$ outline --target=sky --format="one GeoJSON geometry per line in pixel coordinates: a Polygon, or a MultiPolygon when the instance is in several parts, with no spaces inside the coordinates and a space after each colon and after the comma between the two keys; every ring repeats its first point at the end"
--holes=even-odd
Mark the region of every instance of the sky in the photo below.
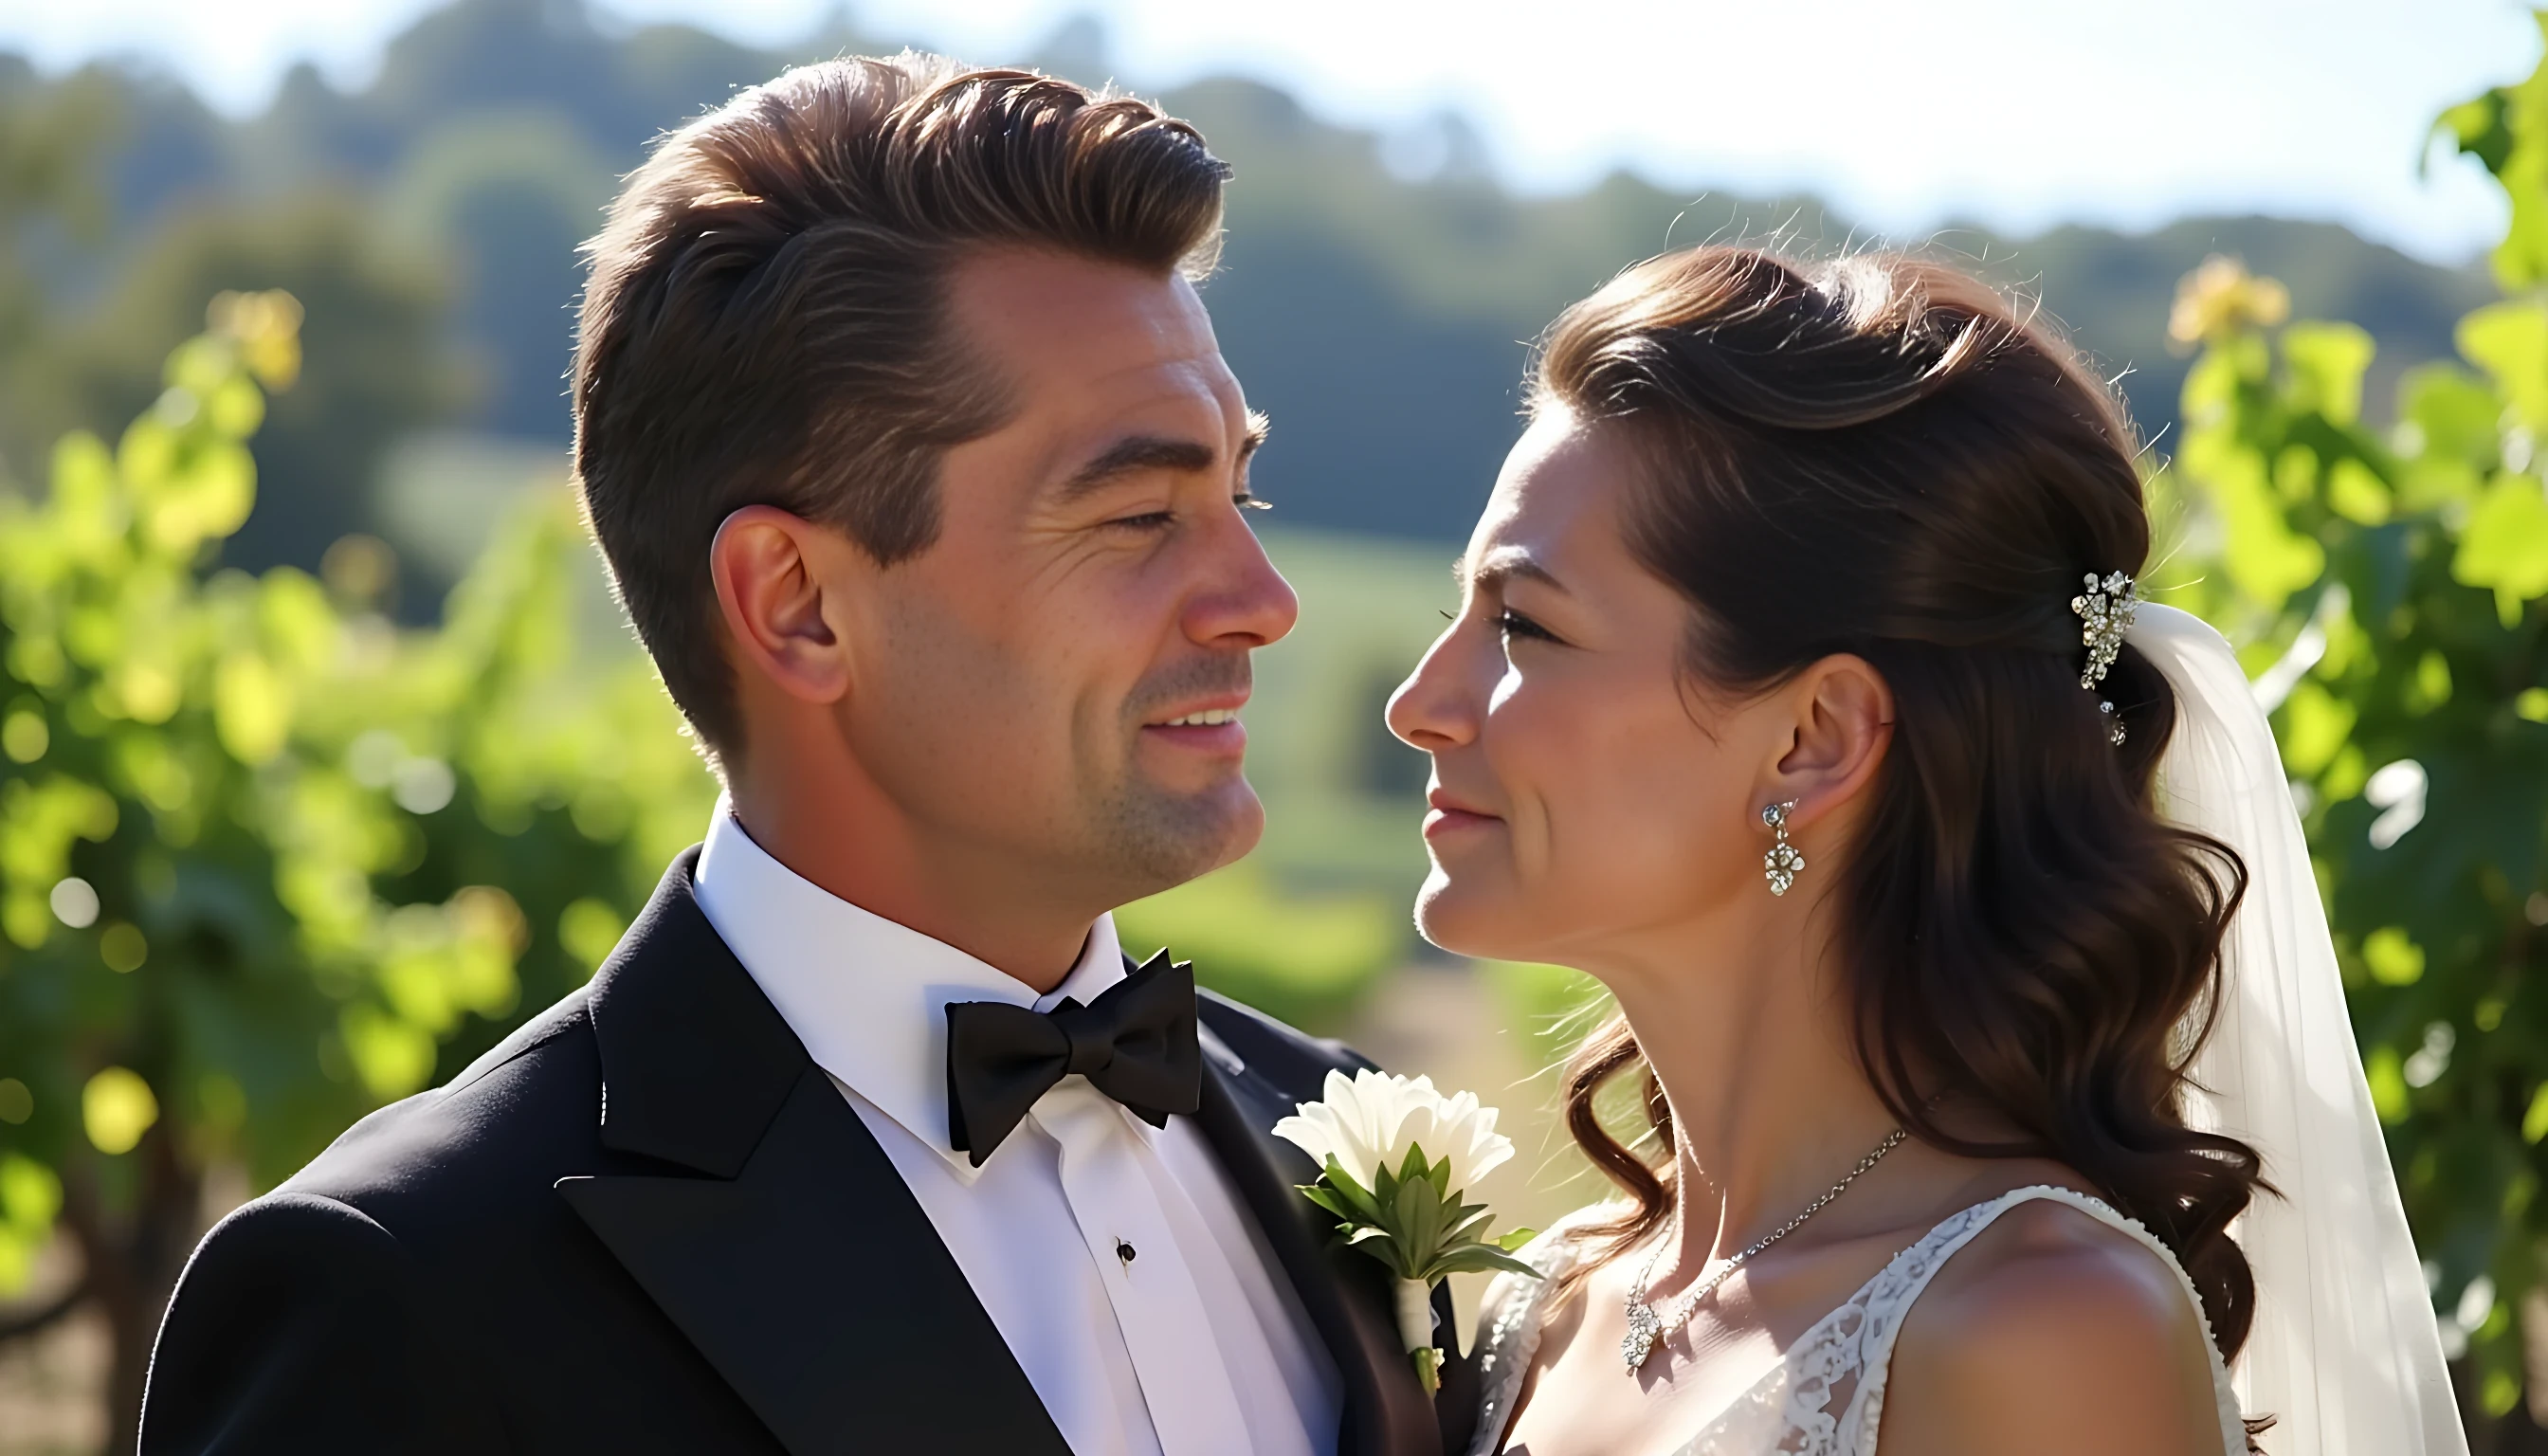
{"type": "MultiPolygon", "coordinates": [[[[1666,184],[1750,194],[1813,191],[1862,224],[1900,236],[1961,220],[2020,234],[2068,221],[2141,229],[2190,213],[2255,213],[2337,222],[2435,262],[2469,259],[2502,228],[2502,204],[2469,162],[2435,156],[2420,177],[2430,120],[2442,107],[2527,72],[2541,53],[2540,24],[2509,0],[858,0],[859,27],[990,63],[1020,56],[1076,14],[1105,22],[1117,78],[1138,90],[1233,71],[1282,84],[1328,118],[1398,134],[1413,166],[1445,110],[1469,120],[1500,177],[1534,193],[1573,190],[1623,164],[1666,184]]],[[[367,81],[385,44],[433,0],[0,0],[0,43],[54,72],[100,56],[125,56],[179,75],[221,110],[239,116],[260,110],[291,63],[310,58],[341,86],[367,81]]],[[[795,41],[835,13],[835,0],[598,0],[599,9],[630,21],[681,20],[764,45],[795,41]]]]}

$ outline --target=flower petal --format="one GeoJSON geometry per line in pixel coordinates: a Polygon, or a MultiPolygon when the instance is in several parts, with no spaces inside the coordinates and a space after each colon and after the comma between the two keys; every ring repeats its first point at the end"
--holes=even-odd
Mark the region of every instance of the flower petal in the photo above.
{"type": "Polygon", "coordinates": [[[1373,1186],[1378,1170],[1403,1168],[1410,1148],[1420,1148],[1428,1162],[1446,1166],[1452,1190],[1463,1190],[1514,1155],[1510,1140],[1495,1132],[1499,1111],[1482,1106],[1473,1092],[1441,1093],[1428,1076],[1401,1077],[1364,1067],[1350,1076],[1332,1069],[1324,1078],[1321,1102],[1301,1104],[1297,1116],[1278,1122],[1274,1134],[1300,1146],[1322,1165],[1329,1157],[1365,1187],[1373,1186]]]}

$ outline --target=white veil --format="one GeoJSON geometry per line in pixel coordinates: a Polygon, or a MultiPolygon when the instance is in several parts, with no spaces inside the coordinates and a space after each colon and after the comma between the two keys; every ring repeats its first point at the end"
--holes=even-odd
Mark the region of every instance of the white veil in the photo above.
{"type": "Polygon", "coordinates": [[[2192,1068],[2207,1093],[2190,1098],[2189,1120],[2254,1144],[2281,1198],[2262,1194],[2232,1229],[2256,1274],[2254,1327],[2232,1372],[2242,1410],[2276,1420],[2263,1442],[2273,1456],[2465,1456],[2468,1450],[2427,1294],[2365,1078],[2315,875],[2270,728],[2229,644],[2197,616],[2143,602],[2126,639],[2165,676],[2178,698],[2180,719],[2160,767],[2161,809],[2170,820],[2222,840],[2244,860],[2250,882],[2224,944],[2224,991],[2214,1034],[2192,1068]]]}

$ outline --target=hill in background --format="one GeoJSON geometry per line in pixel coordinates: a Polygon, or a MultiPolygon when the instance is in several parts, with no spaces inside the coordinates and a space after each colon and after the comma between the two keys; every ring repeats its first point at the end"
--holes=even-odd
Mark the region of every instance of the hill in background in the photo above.
{"type": "MultiPolygon", "coordinates": [[[[340,533],[372,528],[419,547],[417,518],[471,512],[486,491],[411,484],[394,511],[375,498],[395,446],[422,431],[457,431],[541,451],[563,447],[577,243],[653,135],[802,58],[900,44],[842,25],[783,52],[756,49],[683,26],[614,27],[572,0],[457,0],[397,38],[370,86],[344,94],[304,65],[261,117],[230,123],[168,81],[100,68],[49,81],[0,56],[0,135],[13,158],[0,197],[0,462],[21,479],[37,474],[40,448],[65,425],[125,419],[157,390],[156,363],[219,288],[289,286],[311,306],[308,376],[259,440],[266,503],[231,550],[242,565],[313,561],[340,533]]],[[[1234,166],[1226,268],[1207,290],[1228,357],[1278,429],[1257,476],[1287,524],[1438,541],[1462,537],[1511,438],[1526,344],[1558,310],[1638,257],[1710,236],[1775,240],[1812,252],[1870,241],[1811,200],[1697,195],[1621,172],[1572,196],[1522,197],[1501,185],[1458,117],[1393,137],[1326,123],[1272,86],[1225,77],[1164,95],[1234,166]]],[[[1908,241],[1968,263],[2004,287],[2032,294],[2113,375],[2163,451],[2184,364],[2162,334],[2174,281],[2212,252],[2231,253],[2290,284],[2298,314],[2357,319],[2380,341],[2380,373],[2449,352],[2449,323],[2493,291],[2479,270],[2435,268],[2327,225],[2248,218],[2188,220],[2143,235],[2073,227],[2019,240],[1959,227],[1908,241]]],[[[1102,31],[1081,20],[1021,60],[1085,80],[1110,73],[1102,31]]],[[[422,551],[403,607],[411,616],[435,609],[448,551],[422,551]]]]}

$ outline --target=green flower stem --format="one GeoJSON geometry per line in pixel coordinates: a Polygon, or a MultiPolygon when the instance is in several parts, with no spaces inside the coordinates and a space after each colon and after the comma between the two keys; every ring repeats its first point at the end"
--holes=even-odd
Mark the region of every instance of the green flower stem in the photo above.
{"type": "Polygon", "coordinates": [[[1394,1275],[1395,1317],[1403,1342],[1412,1357],[1418,1381],[1429,1397],[1438,1390],[1441,1351],[1435,1346],[1431,1289],[1450,1273],[1503,1271],[1538,1277],[1537,1271],[1508,1252],[1530,1236],[1527,1229],[1517,1229],[1492,1241],[1484,1236],[1489,1219],[1486,1207],[1462,1202],[1463,1191],[1449,1187],[1449,1165],[1428,1162],[1420,1147],[1410,1147],[1398,1168],[1381,1167],[1367,1190],[1330,1156],[1320,1181],[1299,1188],[1314,1204],[1336,1218],[1339,1241],[1385,1264],[1394,1275]]]}
{"type": "Polygon", "coordinates": [[[1397,1322],[1404,1346],[1410,1353],[1434,1348],[1431,1285],[1423,1280],[1402,1278],[1395,1281],[1397,1322]]]}

